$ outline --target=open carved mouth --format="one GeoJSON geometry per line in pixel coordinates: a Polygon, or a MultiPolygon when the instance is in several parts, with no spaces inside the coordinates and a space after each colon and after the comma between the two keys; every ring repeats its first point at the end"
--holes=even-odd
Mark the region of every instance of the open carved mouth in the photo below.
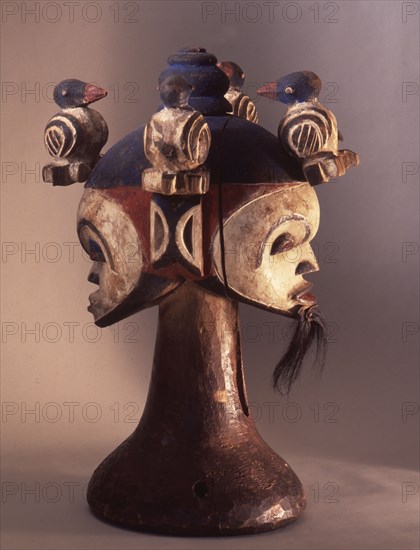
{"type": "Polygon", "coordinates": [[[97,300],[98,295],[99,293],[99,289],[88,296],[89,304],[89,305],[87,308],[88,311],[92,313],[92,311],[95,307],[97,300]]]}
{"type": "Polygon", "coordinates": [[[305,281],[305,285],[296,290],[291,294],[291,299],[302,305],[307,306],[311,306],[317,303],[317,299],[314,295],[309,292],[313,286],[313,284],[309,282],[305,281]]]}

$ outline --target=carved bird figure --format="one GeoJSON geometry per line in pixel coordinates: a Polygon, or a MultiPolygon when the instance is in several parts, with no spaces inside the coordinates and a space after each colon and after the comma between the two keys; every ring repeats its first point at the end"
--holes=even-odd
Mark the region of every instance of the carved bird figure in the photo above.
{"type": "Polygon", "coordinates": [[[337,126],[336,118],[332,112],[318,101],[318,97],[322,88],[322,82],[316,74],[310,71],[300,71],[291,73],[274,82],[268,83],[256,91],[261,96],[289,105],[285,114],[279,125],[278,137],[288,152],[301,160],[303,170],[309,182],[314,185],[328,180],[333,177],[343,175],[348,167],[355,166],[359,163],[359,156],[350,150],[338,150],[338,142],[342,137],[337,126]]]}
{"type": "Polygon", "coordinates": [[[245,73],[239,65],[231,61],[223,61],[218,63],[218,67],[225,72],[230,81],[230,86],[225,96],[233,108],[231,113],[254,123],[258,123],[258,117],[256,107],[251,99],[241,91],[245,81],[245,73]]]}
{"type": "Polygon", "coordinates": [[[56,103],[62,110],[53,116],[49,121],[45,129],[44,138],[45,145],[50,155],[56,158],[55,162],[43,167],[43,180],[54,185],[69,185],[77,181],[82,182],[87,179],[92,169],[99,159],[101,150],[108,138],[108,127],[103,117],[96,110],[89,108],[90,104],[106,96],[107,92],[103,89],[91,84],[75,79],[67,79],[59,83],[54,90],[54,99],[56,103]]]}
{"type": "Polygon", "coordinates": [[[172,75],[165,78],[160,84],[158,88],[164,108],[153,115],[146,126],[144,134],[144,144],[145,154],[157,172],[162,173],[174,174],[180,172],[194,170],[203,164],[207,158],[210,146],[211,136],[209,128],[203,116],[187,104],[193,88],[184,78],[178,75],[172,75]]]}

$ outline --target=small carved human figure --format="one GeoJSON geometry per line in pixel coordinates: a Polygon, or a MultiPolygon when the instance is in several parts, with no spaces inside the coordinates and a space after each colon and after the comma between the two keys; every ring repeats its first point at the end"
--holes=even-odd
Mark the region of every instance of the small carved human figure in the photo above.
{"type": "Polygon", "coordinates": [[[46,127],[44,137],[45,145],[50,155],[55,157],[56,161],[43,167],[43,178],[45,182],[53,183],[53,185],[69,185],[73,183],[86,181],[92,169],[100,158],[100,152],[108,138],[108,127],[102,116],[95,110],[88,108],[90,104],[108,95],[106,91],[94,85],[74,79],[69,79],[61,82],[54,88],[54,99],[56,104],[63,109],[51,118],[46,127]]]}

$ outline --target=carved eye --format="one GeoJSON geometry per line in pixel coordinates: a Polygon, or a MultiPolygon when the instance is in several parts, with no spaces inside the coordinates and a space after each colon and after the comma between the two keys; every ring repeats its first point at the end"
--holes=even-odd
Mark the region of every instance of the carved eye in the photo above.
{"type": "Polygon", "coordinates": [[[292,249],[295,245],[292,237],[289,233],[285,233],[278,236],[274,241],[271,247],[270,254],[275,255],[286,251],[292,249]]]}
{"type": "Polygon", "coordinates": [[[101,248],[97,242],[91,239],[89,239],[88,246],[88,251],[90,259],[94,262],[104,262],[106,261],[105,257],[101,248]]]}
{"type": "Polygon", "coordinates": [[[68,95],[68,90],[64,89],[61,91],[61,95],[64,96],[68,95]]]}
{"type": "Polygon", "coordinates": [[[294,89],[291,87],[289,86],[285,88],[284,92],[287,94],[292,94],[294,93],[294,89]]]}

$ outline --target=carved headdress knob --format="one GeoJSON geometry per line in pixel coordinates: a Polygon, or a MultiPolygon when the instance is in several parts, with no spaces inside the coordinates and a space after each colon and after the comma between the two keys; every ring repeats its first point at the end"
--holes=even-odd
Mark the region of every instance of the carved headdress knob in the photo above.
{"type": "Polygon", "coordinates": [[[224,115],[232,110],[228,101],[224,97],[229,87],[229,80],[225,73],[217,66],[217,58],[203,48],[199,47],[186,47],[168,58],[168,67],[161,72],[159,79],[159,85],[169,76],[174,75],[181,76],[194,87],[189,100],[189,104],[203,115],[224,115]]]}

